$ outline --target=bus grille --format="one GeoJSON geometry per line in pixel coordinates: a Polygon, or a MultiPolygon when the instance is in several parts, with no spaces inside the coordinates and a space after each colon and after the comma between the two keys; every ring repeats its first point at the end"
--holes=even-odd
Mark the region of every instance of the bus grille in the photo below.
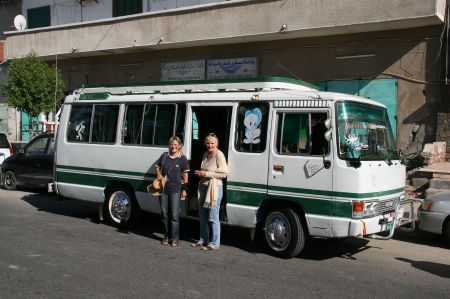
{"type": "Polygon", "coordinates": [[[398,199],[396,198],[392,198],[394,199],[389,199],[381,201],[379,201],[376,207],[376,210],[378,214],[384,214],[390,212],[394,212],[395,210],[396,204],[398,199]]]}

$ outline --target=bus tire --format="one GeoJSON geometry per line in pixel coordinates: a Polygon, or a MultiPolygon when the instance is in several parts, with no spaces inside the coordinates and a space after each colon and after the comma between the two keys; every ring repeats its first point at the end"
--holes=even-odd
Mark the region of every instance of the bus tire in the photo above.
{"type": "Polygon", "coordinates": [[[123,228],[131,228],[139,221],[141,212],[134,194],[127,189],[123,188],[113,188],[107,193],[108,195],[103,207],[106,218],[109,223],[116,227],[123,228]]]}
{"type": "Polygon", "coordinates": [[[13,171],[6,171],[3,178],[3,185],[6,190],[16,190],[17,186],[17,180],[15,175],[13,171]]]}
{"type": "Polygon", "coordinates": [[[297,214],[291,208],[278,208],[269,213],[265,220],[264,232],[266,243],[270,251],[273,255],[285,258],[290,258],[298,255],[303,249],[305,245],[305,231],[297,214]]]}

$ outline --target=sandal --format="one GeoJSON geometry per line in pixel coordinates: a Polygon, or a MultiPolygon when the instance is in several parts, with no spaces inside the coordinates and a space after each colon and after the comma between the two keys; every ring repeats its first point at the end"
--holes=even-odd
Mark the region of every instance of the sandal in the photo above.
{"type": "Polygon", "coordinates": [[[219,247],[214,245],[209,244],[206,246],[204,246],[200,249],[206,251],[215,250],[219,249],[219,247]]]}
{"type": "Polygon", "coordinates": [[[190,247],[203,247],[203,243],[199,241],[190,245],[192,246],[190,247]]]}
{"type": "Polygon", "coordinates": [[[165,238],[164,238],[161,243],[163,244],[161,245],[165,245],[163,246],[168,245],[169,245],[169,240],[165,238]]]}
{"type": "Polygon", "coordinates": [[[173,240],[171,243],[172,248],[173,247],[177,247],[178,245],[178,241],[177,240],[173,240]]]}

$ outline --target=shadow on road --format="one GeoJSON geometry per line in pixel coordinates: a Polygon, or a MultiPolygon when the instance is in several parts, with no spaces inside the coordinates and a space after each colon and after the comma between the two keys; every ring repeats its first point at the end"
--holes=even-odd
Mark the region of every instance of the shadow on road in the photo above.
{"type": "Polygon", "coordinates": [[[29,204],[33,206],[39,211],[43,211],[55,214],[78,218],[91,220],[92,222],[99,223],[98,210],[98,205],[94,203],[74,200],[65,200],[59,201],[54,194],[39,194],[31,193],[22,197],[21,199],[29,204]]]}
{"type": "Polygon", "coordinates": [[[348,259],[356,260],[355,254],[371,249],[382,249],[374,246],[368,246],[369,240],[365,239],[356,238],[338,239],[318,239],[310,238],[308,244],[303,252],[298,256],[303,259],[314,260],[324,260],[337,257],[348,259]]]}
{"type": "Polygon", "coordinates": [[[448,248],[448,246],[440,235],[430,233],[421,231],[417,229],[412,232],[408,232],[396,230],[393,238],[400,241],[417,244],[419,245],[423,245],[440,248],[448,248]]]}
{"type": "Polygon", "coordinates": [[[438,263],[423,261],[416,261],[405,258],[403,258],[397,257],[396,259],[403,262],[410,263],[412,267],[444,278],[450,278],[450,265],[449,265],[438,263]]]}
{"type": "MultiPolygon", "coordinates": [[[[320,239],[308,238],[306,247],[299,257],[300,259],[317,260],[324,260],[339,257],[349,259],[356,259],[355,255],[363,251],[371,249],[381,249],[378,247],[368,246],[369,240],[365,239],[353,238],[333,240],[329,239],[320,239]]],[[[56,200],[57,197],[53,194],[38,194],[31,193],[22,197],[22,200],[33,206],[39,211],[43,211],[55,214],[83,219],[87,219],[94,223],[100,223],[98,212],[98,204],[94,203],[77,200],[56,200]]],[[[234,247],[249,253],[267,253],[267,250],[262,246],[253,242],[252,243],[250,230],[226,225],[222,225],[222,229],[221,240],[223,245],[234,247]]],[[[126,234],[133,233],[159,241],[162,239],[162,229],[161,216],[149,213],[143,213],[143,217],[141,222],[137,227],[130,229],[123,229],[117,228],[118,232],[126,234]]],[[[438,247],[445,247],[444,243],[438,236],[430,235],[420,232],[407,233],[405,232],[399,232],[394,236],[397,240],[438,247]]],[[[181,241],[190,243],[198,240],[199,234],[199,222],[192,219],[182,219],[180,227],[180,237],[181,241]]]]}

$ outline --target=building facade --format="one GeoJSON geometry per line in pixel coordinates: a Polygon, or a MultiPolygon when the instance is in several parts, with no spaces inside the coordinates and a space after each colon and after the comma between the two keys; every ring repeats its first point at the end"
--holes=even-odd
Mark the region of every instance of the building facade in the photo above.
{"type": "Polygon", "coordinates": [[[445,78],[446,70],[446,0],[365,0],[361,1],[347,0],[222,1],[140,0],[73,0],[30,0],[22,2],[21,11],[28,21],[28,29],[6,32],[6,59],[24,56],[32,49],[50,64],[55,65],[62,71],[68,93],[84,84],[125,83],[179,79],[210,79],[224,77],[263,76],[282,76],[302,79],[317,85],[322,89],[361,95],[380,101],[388,106],[399,149],[411,154],[421,151],[423,144],[438,140],[450,143],[448,115],[448,92],[445,78]]]}

